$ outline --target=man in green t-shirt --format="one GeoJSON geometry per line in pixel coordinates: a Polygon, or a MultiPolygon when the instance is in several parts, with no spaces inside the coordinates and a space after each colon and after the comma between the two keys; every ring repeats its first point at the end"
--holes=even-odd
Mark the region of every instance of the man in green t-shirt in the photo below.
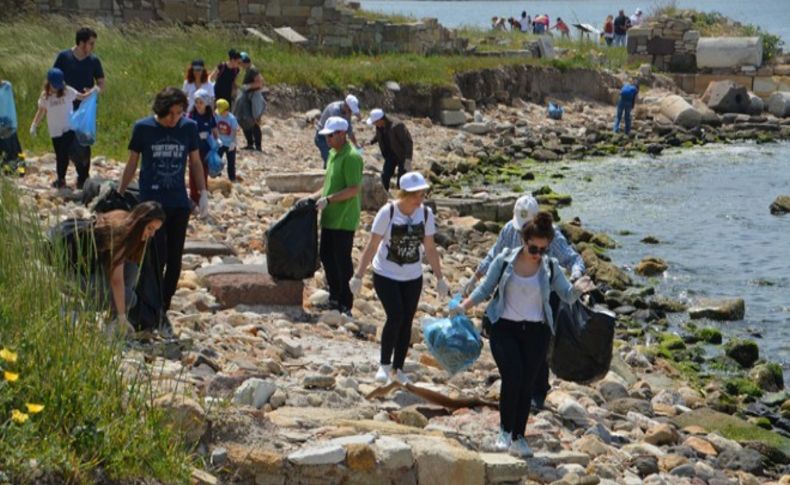
{"type": "Polygon", "coordinates": [[[348,121],[340,117],[330,117],[319,132],[320,136],[325,136],[330,148],[323,189],[312,196],[318,199],[316,206],[321,212],[321,231],[320,256],[330,293],[330,304],[343,313],[350,315],[353,304],[353,296],[349,286],[349,281],[353,275],[352,249],[355,232],[360,222],[361,204],[361,188],[363,173],[363,159],[351,143],[347,141],[348,121]]]}

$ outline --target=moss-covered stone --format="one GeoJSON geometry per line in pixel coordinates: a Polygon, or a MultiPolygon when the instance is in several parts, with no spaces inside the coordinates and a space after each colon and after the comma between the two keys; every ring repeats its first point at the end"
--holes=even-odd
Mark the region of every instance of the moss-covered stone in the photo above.
{"type": "Polygon", "coordinates": [[[779,449],[786,454],[790,454],[790,440],[776,433],[770,432],[736,417],[708,409],[699,409],[691,412],[685,413],[672,419],[675,425],[681,428],[692,425],[700,426],[708,432],[717,432],[725,437],[739,442],[752,441],[759,441],[779,449]]]}
{"type": "Polygon", "coordinates": [[[591,240],[592,243],[603,248],[612,249],[617,247],[617,242],[605,233],[596,233],[591,240]]]}
{"type": "Polygon", "coordinates": [[[754,341],[750,340],[734,339],[727,343],[725,350],[726,355],[730,357],[740,364],[742,367],[747,368],[751,367],[759,358],[759,348],[754,341]]]}
{"type": "Polygon", "coordinates": [[[781,365],[768,362],[770,363],[757,364],[749,373],[749,378],[761,389],[768,392],[775,392],[784,389],[783,371],[781,365]]]}
{"type": "Polygon", "coordinates": [[[762,391],[758,385],[750,379],[740,377],[731,379],[725,382],[725,390],[730,394],[738,396],[747,396],[757,398],[762,395],[762,391]]]}
{"type": "Polygon", "coordinates": [[[698,329],[693,334],[701,341],[712,344],[721,344],[723,340],[721,331],[715,328],[709,327],[698,329]]]}
{"type": "Polygon", "coordinates": [[[765,417],[753,417],[749,419],[749,422],[763,429],[770,430],[772,429],[772,425],[770,420],[765,417]]]}

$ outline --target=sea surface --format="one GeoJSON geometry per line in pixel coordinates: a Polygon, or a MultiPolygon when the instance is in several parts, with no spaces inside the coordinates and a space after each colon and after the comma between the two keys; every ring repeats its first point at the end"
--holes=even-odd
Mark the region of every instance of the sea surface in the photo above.
{"type": "MultiPolygon", "coordinates": [[[[553,26],[555,17],[561,17],[567,22],[588,23],[600,27],[608,14],[617,15],[618,9],[624,9],[629,16],[639,7],[647,15],[658,6],[667,5],[672,0],[621,0],[617,2],[602,0],[548,0],[526,1],[479,0],[459,1],[385,0],[361,0],[362,7],[369,10],[389,13],[410,15],[417,18],[432,17],[437,18],[444,26],[453,27],[467,25],[486,27],[490,25],[490,20],[492,16],[520,17],[521,12],[525,10],[532,16],[536,14],[549,14],[553,26]]],[[[717,11],[740,22],[758,25],[764,30],[781,36],[786,43],[790,42],[790,0],[674,0],[673,4],[680,8],[693,8],[704,12],[717,11]]]]}

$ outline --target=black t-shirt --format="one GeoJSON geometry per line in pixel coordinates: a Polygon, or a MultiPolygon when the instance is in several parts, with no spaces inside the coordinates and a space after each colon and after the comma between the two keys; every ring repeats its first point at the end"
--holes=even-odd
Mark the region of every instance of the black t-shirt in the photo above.
{"type": "Polygon", "coordinates": [[[617,35],[626,35],[629,21],[629,18],[624,15],[621,15],[614,19],[614,33],[617,35]]]}
{"type": "MultiPolygon", "coordinates": [[[[60,52],[57,57],[53,66],[63,71],[66,84],[70,86],[79,92],[92,88],[97,80],[105,78],[101,62],[98,57],[92,54],[81,60],[77,59],[72,49],[67,49],[60,52]]],[[[74,102],[75,107],[79,105],[79,101],[74,102]]]]}
{"type": "Polygon", "coordinates": [[[238,68],[230,68],[226,63],[222,63],[217,66],[218,72],[214,87],[215,99],[222,99],[231,100],[233,84],[234,84],[236,78],[240,71],[238,68]]]}

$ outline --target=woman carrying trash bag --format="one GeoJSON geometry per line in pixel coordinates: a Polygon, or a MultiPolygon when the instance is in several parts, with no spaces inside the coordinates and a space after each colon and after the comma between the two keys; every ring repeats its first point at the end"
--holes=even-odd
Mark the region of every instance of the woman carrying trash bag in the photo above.
{"type": "Polygon", "coordinates": [[[423,206],[428,184],[419,172],[408,172],[401,177],[396,200],[389,202],[379,210],[373,222],[370,239],[361,258],[357,272],[349,283],[352,293],[357,296],[362,286],[362,279],[368,266],[373,263],[373,281],[375,290],[388,316],[382,333],[380,366],[375,377],[376,382],[388,383],[393,375],[400,383],[409,383],[410,379],[403,372],[403,367],[410,342],[412,323],[422,290],[423,278],[422,259],[423,251],[437,280],[436,291],[441,297],[449,296],[449,288],[442,275],[440,260],[434,241],[436,229],[434,216],[430,208],[423,206]]]}
{"type": "Polygon", "coordinates": [[[497,290],[485,313],[490,323],[490,342],[491,350],[501,376],[500,407],[500,432],[495,444],[497,451],[508,451],[513,455],[524,458],[533,456],[524,436],[531,405],[533,384],[541,365],[545,361],[551,336],[554,332],[554,320],[548,298],[553,289],[563,301],[572,302],[594,287],[589,277],[582,277],[572,285],[562,272],[556,259],[544,257],[554,236],[551,214],[540,212],[534,219],[525,225],[522,231],[523,246],[501,252],[490,266],[482,283],[453,312],[464,312],[485,300],[497,290]]]}

